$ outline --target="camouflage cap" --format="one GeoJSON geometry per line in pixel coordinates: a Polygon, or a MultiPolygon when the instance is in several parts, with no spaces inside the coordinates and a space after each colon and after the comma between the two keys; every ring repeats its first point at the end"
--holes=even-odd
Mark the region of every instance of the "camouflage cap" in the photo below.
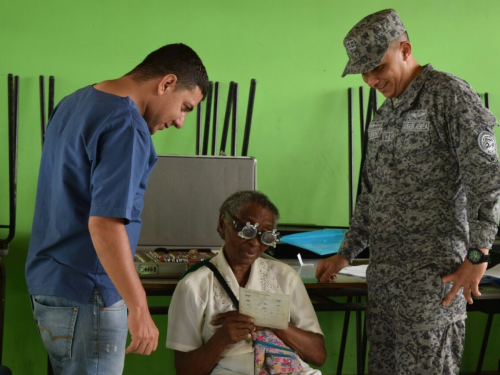
{"type": "Polygon", "coordinates": [[[391,9],[387,9],[369,15],[361,20],[352,28],[344,39],[344,45],[349,58],[347,65],[341,77],[343,77],[348,74],[355,74],[367,72],[375,68],[383,58],[391,41],[396,39],[406,31],[404,26],[395,10],[391,9]]]}

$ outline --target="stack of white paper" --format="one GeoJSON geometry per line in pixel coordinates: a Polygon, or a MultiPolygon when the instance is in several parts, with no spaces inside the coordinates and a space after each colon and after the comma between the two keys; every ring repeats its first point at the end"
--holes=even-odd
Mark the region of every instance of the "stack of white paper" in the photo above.
{"type": "Polygon", "coordinates": [[[485,276],[487,276],[500,279],[500,264],[497,265],[487,270],[486,271],[484,275],[485,276]]]}
{"type": "Polygon", "coordinates": [[[366,264],[367,265],[352,266],[348,266],[346,267],[338,273],[341,274],[353,276],[361,278],[366,278],[366,272],[368,265],[366,264]]]}

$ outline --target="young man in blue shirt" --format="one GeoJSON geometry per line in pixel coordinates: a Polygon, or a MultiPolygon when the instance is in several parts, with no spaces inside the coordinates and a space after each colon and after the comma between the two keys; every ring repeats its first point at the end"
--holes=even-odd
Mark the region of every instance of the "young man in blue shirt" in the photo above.
{"type": "Polygon", "coordinates": [[[141,227],[140,217],[147,181],[157,159],[151,137],[155,132],[173,126],[181,129],[186,115],[203,99],[208,87],[208,77],[203,63],[192,49],[182,44],[173,44],[162,47],[148,55],[144,61],[123,77],[83,88],[63,99],[52,114],[46,133],[40,170],[31,240],[26,265],[26,277],[35,319],[55,373],[88,374],[122,374],[125,353],[149,354],[157,348],[158,331],[149,313],[145,292],[135,270],[133,259],[141,227]],[[125,350],[128,329],[133,340],[125,350]]]}

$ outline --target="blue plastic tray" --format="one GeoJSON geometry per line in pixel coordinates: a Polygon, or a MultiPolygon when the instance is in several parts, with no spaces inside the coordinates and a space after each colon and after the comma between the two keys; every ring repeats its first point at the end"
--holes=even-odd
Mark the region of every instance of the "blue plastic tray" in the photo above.
{"type": "Polygon", "coordinates": [[[325,229],[321,230],[299,233],[284,236],[280,238],[280,241],[286,243],[311,251],[320,255],[332,254],[337,252],[344,238],[344,236],[347,230],[343,229],[325,229]]]}

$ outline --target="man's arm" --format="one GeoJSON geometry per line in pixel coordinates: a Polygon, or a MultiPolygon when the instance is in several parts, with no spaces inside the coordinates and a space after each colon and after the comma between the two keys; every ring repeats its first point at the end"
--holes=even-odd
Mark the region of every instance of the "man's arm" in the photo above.
{"type": "Polygon", "coordinates": [[[125,353],[135,353],[148,355],[157,348],[159,332],[150,315],[145,292],[137,273],[134,265],[128,236],[124,224],[123,219],[106,217],[90,216],[89,221],[89,230],[98,257],[103,267],[125,302],[129,310],[128,319],[128,327],[132,340],[125,353]]]}
{"type": "MultiPolygon", "coordinates": [[[[500,166],[494,134],[494,128],[497,121],[489,110],[485,108],[477,94],[467,85],[453,83],[450,86],[449,90],[453,95],[447,97],[449,101],[444,103],[445,120],[448,125],[448,132],[452,149],[459,164],[459,169],[467,200],[467,218],[469,225],[469,248],[477,248],[487,255],[492,245],[498,228],[499,212],[498,200],[500,195],[500,166]]],[[[473,303],[471,294],[479,296],[479,283],[487,267],[487,263],[474,265],[467,258],[454,273],[442,277],[443,283],[454,282],[453,287],[443,301],[443,305],[448,305],[463,286],[464,295],[469,303],[473,303]]]]}
{"type": "Polygon", "coordinates": [[[345,267],[361,252],[368,246],[369,236],[369,194],[370,190],[365,165],[363,169],[362,177],[362,192],[358,198],[353,216],[350,222],[349,230],[346,235],[337,254],[329,258],[323,259],[319,261],[316,271],[316,277],[319,282],[326,282],[331,281],[337,277],[334,275],[345,267]]]}

